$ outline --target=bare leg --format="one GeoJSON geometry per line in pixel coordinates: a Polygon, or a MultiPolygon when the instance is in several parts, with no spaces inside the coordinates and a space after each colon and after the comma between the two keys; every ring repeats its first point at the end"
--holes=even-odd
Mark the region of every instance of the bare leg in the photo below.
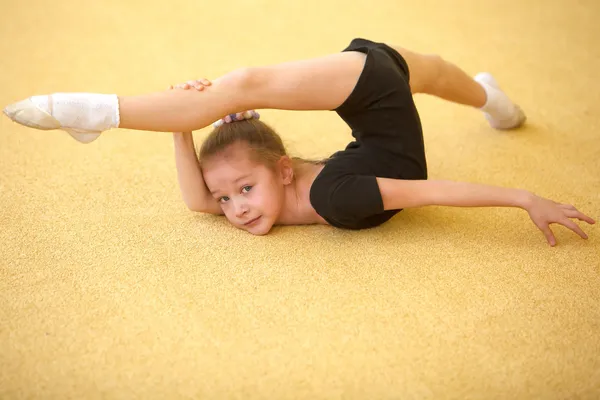
{"type": "Polygon", "coordinates": [[[477,108],[481,108],[486,102],[486,93],[482,86],[472,78],[465,73],[462,69],[451,63],[440,59],[440,74],[437,83],[429,88],[430,94],[441,98],[450,101],[470,106],[477,108]]]}
{"type": "Polygon", "coordinates": [[[227,114],[238,112],[243,110],[267,108],[293,110],[330,110],[340,105],[348,96],[356,84],[366,58],[363,54],[352,52],[343,52],[320,57],[268,66],[243,68],[216,79],[211,86],[200,93],[178,89],[138,96],[122,97],[112,94],[106,95],[94,93],[55,93],[51,95],[34,96],[6,107],[4,111],[9,118],[23,125],[44,130],[59,129],[96,134],[117,127],[128,129],[155,131],[190,131],[203,128],[227,114]]]}
{"type": "Polygon", "coordinates": [[[241,69],[229,73],[215,80],[212,85],[201,92],[177,89],[137,96],[118,96],[113,94],[83,93],[54,93],[50,95],[34,96],[6,107],[3,112],[14,121],[26,126],[43,130],[63,129],[80,141],[88,143],[98,137],[101,132],[117,127],[128,129],[166,132],[171,131],[185,132],[204,128],[225,115],[253,108],[247,104],[255,101],[250,98],[255,91],[249,90],[249,79],[247,69],[241,69]]]}
{"type": "Polygon", "coordinates": [[[416,53],[398,46],[393,46],[407,61],[411,75],[410,84],[413,94],[420,93],[429,94],[453,102],[473,107],[481,110],[491,126],[496,129],[511,129],[519,127],[525,122],[526,116],[518,105],[514,104],[510,98],[501,90],[490,73],[480,73],[473,79],[457,66],[436,55],[425,55],[416,53]]]}
{"type": "Polygon", "coordinates": [[[410,83],[413,94],[422,93],[433,95],[449,101],[478,108],[482,107],[486,101],[486,93],[482,86],[457,66],[436,55],[429,55],[416,53],[398,46],[393,46],[403,57],[407,62],[410,72],[410,83]]]}
{"type": "Polygon", "coordinates": [[[341,52],[304,60],[299,60],[264,66],[244,68],[216,79],[212,85],[201,92],[179,90],[134,97],[125,97],[120,99],[121,122],[120,127],[130,129],[164,131],[188,131],[202,128],[230,113],[251,109],[322,110],[331,110],[343,103],[354,88],[364,66],[366,58],[364,54],[353,52],[341,52]]]}
{"type": "Polygon", "coordinates": [[[247,109],[245,98],[245,79],[243,71],[239,70],[227,74],[213,81],[212,85],[199,92],[192,90],[172,90],[144,95],[119,97],[120,128],[140,130],[166,132],[171,131],[191,131],[201,129],[226,115],[247,109]]]}
{"type": "MultiPolygon", "coordinates": [[[[4,111],[8,117],[23,125],[39,129],[64,129],[78,139],[77,135],[89,132],[92,136],[91,140],[103,131],[117,127],[128,129],[152,131],[191,131],[203,128],[227,114],[255,108],[270,108],[296,110],[330,110],[341,104],[352,91],[363,67],[365,55],[354,52],[343,52],[308,60],[304,60],[257,68],[239,69],[216,79],[211,87],[201,93],[183,90],[172,90],[139,96],[121,97],[114,95],[57,93],[49,96],[35,96],[7,107],[4,111]]],[[[481,108],[493,127],[504,129],[516,127],[521,121],[514,105],[499,88],[491,88],[485,83],[478,83],[457,67],[436,56],[418,54],[398,47],[397,49],[408,62],[411,73],[411,90],[415,93],[427,93],[455,102],[481,108]]]]}

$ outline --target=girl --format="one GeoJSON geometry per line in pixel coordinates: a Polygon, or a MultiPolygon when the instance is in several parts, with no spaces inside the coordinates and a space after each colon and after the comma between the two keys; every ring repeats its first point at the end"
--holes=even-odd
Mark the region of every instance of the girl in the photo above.
{"type": "Polygon", "coordinates": [[[524,124],[525,114],[503,92],[490,74],[482,73],[472,79],[459,68],[437,56],[418,54],[403,48],[358,38],[341,52],[318,58],[269,66],[244,68],[229,73],[212,82],[190,82],[200,90],[186,90],[190,85],[180,85],[174,90],[133,97],[83,93],[60,93],[33,97],[7,107],[3,112],[16,122],[39,129],[63,129],[82,142],[94,140],[101,132],[115,127],[153,131],[174,131],[176,163],[183,199],[191,210],[223,215],[236,227],[258,235],[267,234],[274,224],[326,224],[349,230],[379,226],[404,208],[434,205],[469,207],[502,206],[524,208],[552,247],[557,243],[549,224],[559,223],[586,239],[586,235],[570,217],[592,224],[596,222],[572,206],[551,201],[524,190],[439,180],[428,180],[421,125],[412,94],[425,93],[482,110],[494,129],[514,129],[524,124]],[[278,135],[267,125],[252,117],[252,111],[229,116],[219,121],[196,155],[191,131],[203,128],[221,116],[244,110],[265,108],[295,110],[335,110],[351,128],[354,140],[326,160],[312,161],[288,156],[278,135]]]}

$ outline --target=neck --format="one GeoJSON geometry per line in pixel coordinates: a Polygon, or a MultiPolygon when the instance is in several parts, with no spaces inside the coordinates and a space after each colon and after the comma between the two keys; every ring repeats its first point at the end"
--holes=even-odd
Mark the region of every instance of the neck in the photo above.
{"type": "Polygon", "coordinates": [[[285,187],[284,196],[284,205],[281,213],[278,219],[277,223],[283,225],[294,225],[326,223],[316,212],[310,203],[310,189],[314,180],[323,167],[323,165],[305,164],[299,166],[295,172],[295,177],[293,183],[285,187]]]}

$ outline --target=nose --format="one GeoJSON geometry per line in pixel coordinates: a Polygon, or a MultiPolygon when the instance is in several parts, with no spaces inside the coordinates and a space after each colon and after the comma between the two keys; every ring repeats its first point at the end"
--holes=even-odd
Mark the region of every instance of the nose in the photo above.
{"type": "Polygon", "coordinates": [[[242,217],[248,210],[248,206],[246,202],[238,200],[234,202],[234,204],[235,216],[238,218],[242,217]]]}

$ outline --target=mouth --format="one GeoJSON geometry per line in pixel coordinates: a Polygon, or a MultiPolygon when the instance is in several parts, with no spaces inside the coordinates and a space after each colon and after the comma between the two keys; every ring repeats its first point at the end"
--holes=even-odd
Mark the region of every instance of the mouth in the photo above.
{"type": "Polygon", "coordinates": [[[253,219],[244,224],[245,226],[249,226],[252,225],[258,221],[261,217],[261,216],[258,217],[253,219]]]}

